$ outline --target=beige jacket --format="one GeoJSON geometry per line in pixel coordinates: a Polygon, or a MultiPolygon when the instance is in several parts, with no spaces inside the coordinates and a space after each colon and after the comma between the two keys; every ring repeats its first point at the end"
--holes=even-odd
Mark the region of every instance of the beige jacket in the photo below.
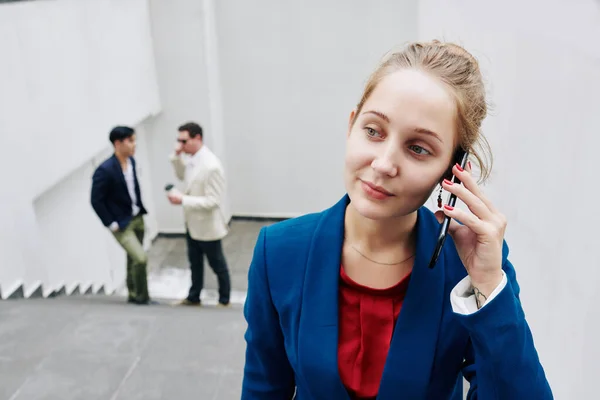
{"type": "Polygon", "coordinates": [[[177,178],[185,183],[183,200],[182,204],[187,228],[191,237],[196,240],[206,241],[219,240],[227,235],[230,217],[225,210],[225,192],[226,184],[223,166],[217,156],[204,145],[195,155],[190,158],[191,167],[179,156],[172,154],[170,158],[177,178]]]}

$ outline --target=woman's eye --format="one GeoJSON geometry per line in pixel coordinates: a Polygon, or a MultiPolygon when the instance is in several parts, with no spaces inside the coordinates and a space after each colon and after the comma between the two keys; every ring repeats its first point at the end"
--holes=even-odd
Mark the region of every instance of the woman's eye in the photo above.
{"type": "Polygon", "coordinates": [[[429,151],[420,146],[416,145],[412,145],[408,148],[416,154],[419,155],[429,155],[430,153],[429,151]]]}
{"type": "Polygon", "coordinates": [[[368,136],[371,137],[376,137],[380,136],[379,131],[378,133],[375,129],[368,127],[366,127],[365,130],[368,136]]]}

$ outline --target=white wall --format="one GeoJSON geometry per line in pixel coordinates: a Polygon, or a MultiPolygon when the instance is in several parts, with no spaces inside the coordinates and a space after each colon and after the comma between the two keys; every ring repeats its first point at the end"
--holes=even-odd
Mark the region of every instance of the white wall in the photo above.
{"type": "Polygon", "coordinates": [[[335,1],[303,3],[302,7],[266,0],[250,3],[239,1],[226,2],[183,0],[172,1],[150,0],[152,27],[162,111],[146,125],[151,137],[151,158],[158,221],[161,232],[184,232],[181,208],[170,206],[163,192],[164,183],[176,181],[167,157],[174,147],[177,125],[193,119],[204,127],[206,144],[223,160],[228,178],[228,196],[233,215],[292,216],[321,209],[335,202],[343,193],[342,173],[344,145],[349,113],[358,100],[367,77],[383,55],[396,45],[417,37],[417,0],[391,4],[383,0],[372,2],[366,10],[359,2],[348,3],[343,8],[335,1]]]}
{"type": "MultiPolygon", "coordinates": [[[[72,286],[77,279],[86,282],[98,277],[109,288],[120,285],[123,279],[117,274],[110,275],[111,268],[120,268],[123,254],[95,216],[89,204],[91,162],[98,153],[109,151],[108,132],[116,124],[136,125],[160,109],[155,73],[147,4],[146,0],[96,1],[55,0],[17,3],[0,5],[0,53],[4,55],[0,67],[0,167],[2,182],[0,216],[0,288],[4,297],[20,284],[24,284],[26,292],[34,289],[39,282],[43,282],[46,295],[59,281],[72,286]]],[[[156,230],[156,224],[150,221],[150,228],[156,230]]]]}
{"type": "Polygon", "coordinates": [[[47,290],[65,285],[69,294],[76,284],[81,284],[84,290],[95,282],[93,289],[96,290],[102,282],[112,282],[116,278],[120,280],[124,279],[123,256],[114,245],[114,240],[103,229],[99,229],[97,216],[90,211],[89,198],[90,177],[95,167],[95,163],[89,162],[68,175],[56,185],[34,200],[33,204],[37,228],[34,232],[39,235],[40,251],[38,264],[27,265],[36,269],[31,275],[30,279],[40,279],[47,290]]]}
{"type": "Polygon", "coordinates": [[[596,379],[600,374],[600,313],[595,303],[600,280],[600,264],[595,251],[600,216],[595,210],[600,191],[597,181],[597,150],[600,145],[600,48],[597,43],[600,33],[600,3],[594,0],[546,2],[540,0],[495,2],[421,0],[419,10],[419,35],[421,39],[443,38],[461,43],[478,56],[490,84],[490,99],[496,107],[484,128],[493,146],[495,158],[494,175],[485,190],[509,219],[507,238],[522,291],[521,296],[540,356],[557,399],[596,398],[598,391],[596,379]]]}
{"type": "Polygon", "coordinates": [[[150,0],[151,29],[156,58],[156,69],[161,98],[162,112],[146,124],[150,137],[150,156],[154,182],[153,196],[156,202],[157,210],[156,215],[161,232],[172,233],[184,231],[182,208],[173,206],[167,201],[163,188],[166,183],[178,184],[168,158],[174,147],[177,136],[177,127],[188,121],[195,121],[203,127],[205,144],[221,157],[225,159],[224,139],[220,132],[219,87],[215,74],[217,59],[206,55],[214,52],[214,43],[206,45],[210,34],[210,10],[205,1],[189,0],[150,0]]]}
{"type": "Polygon", "coordinates": [[[358,101],[368,75],[383,55],[395,45],[415,38],[417,34],[417,1],[372,1],[367,4],[357,1],[314,0],[295,3],[267,0],[253,1],[231,0],[216,4],[216,13],[223,98],[223,127],[227,143],[227,165],[231,172],[229,183],[233,213],[238,215],[289,216],[321,210],[337,201],[344,193],[342,174],[344,146],[349,114],[358,101]]]}

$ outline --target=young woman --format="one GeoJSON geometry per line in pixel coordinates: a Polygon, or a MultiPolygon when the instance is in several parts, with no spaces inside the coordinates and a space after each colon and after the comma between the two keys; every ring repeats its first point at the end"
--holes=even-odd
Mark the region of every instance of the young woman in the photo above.
{"type": "Polygon", "coordinates": [[[468,151],[486,178],[489,169],[480,150],[487,147],[479,129],[486,114],[485,92],[477,61],[459,45],[436,42],[414,43],[387,58],[371,77],[356,108],[350,113],[345,163],[346,195],[330,209],[263,228],[259,235],[249,273],[248,292],[244,312],[248,325],[245,337],[247,344],[242,399],[309,399],[462,399],[462,376],[470,382],[468,399],[553,399],[519,300],[519,288],[503,237],[506,226],[505,217],[481,191],[471,173],[471,164],[462,169],[454,157],[460,149],[468,151]],[[437,185],[457,196],[469,209],[446,207],[434,214],[423,206],[437,185]],[[451,217],[450,235],[434,269],[428,268],[444,214],[451,217]],[[463,184],[451,183],[453,173],[463,184]]]}

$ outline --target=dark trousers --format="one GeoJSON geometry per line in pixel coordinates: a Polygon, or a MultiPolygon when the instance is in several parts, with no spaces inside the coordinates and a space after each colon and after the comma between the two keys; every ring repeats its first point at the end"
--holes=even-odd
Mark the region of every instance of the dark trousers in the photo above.
{"type": "Polygon", "coordinates": [[[223,252],[221,240],[209,241],[201,241],[193,239],[187,231],[186,236],[187,241],[188,257],[190,264],[192,282],[187,299],[192,302],[200,302],[200,294],[203,288],[204,280],[204,255],[206,255],[209,265],[217,276],[219,287],[219,303],[224,304],[228,304],[230,300],[231,283],[226,260],[223,252]]]}

